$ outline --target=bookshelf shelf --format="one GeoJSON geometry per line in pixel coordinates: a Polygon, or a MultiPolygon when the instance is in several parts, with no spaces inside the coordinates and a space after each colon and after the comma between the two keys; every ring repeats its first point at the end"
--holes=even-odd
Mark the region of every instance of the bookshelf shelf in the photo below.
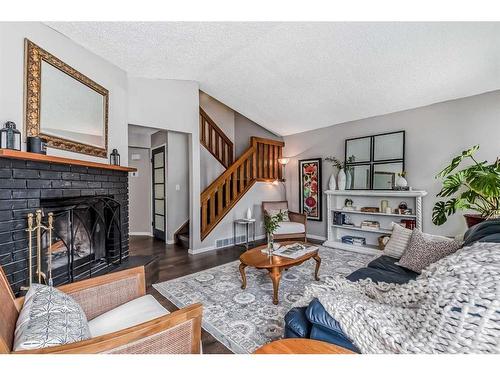
{"type": "Polygon", "coordinates": [[[326,191],[327,201],[327,212],[328,228],[327,240],[323,245],[329,247],[368,254],[380,254],[381,252],[378,248],[378,237],[382,235],[389,235],[393,232],[390,228],[392,222],[398,222],[398,220],[406,219],[415,220],[416,228],[422,229],[422,200],[428,193],[424,191],[394,191],[372,190],[337,190],[335,191],[326,191]],[[387,200],[390,207],[397,208],[402,201],[406,202],[408,207],[412,209],[412,215],[391,213],[375,212],[361,212],[360,207],[379,207],[382,200],[387,200]],[[351,244],[342,242],[342,237],[348,235],[365,238],[366,245],[351,244]],[[334,215],[335,211],[341,213],[349,217],[349,221],[355,225],[340,224],[334,220],[334,215]],[[381,227],[377,229],[361,228],[361,223],[365,220],[377,220],[381,227]],[[344,209],[345,201],[348,198],[353,201],[354,210],[350,210],[344,209]]]}

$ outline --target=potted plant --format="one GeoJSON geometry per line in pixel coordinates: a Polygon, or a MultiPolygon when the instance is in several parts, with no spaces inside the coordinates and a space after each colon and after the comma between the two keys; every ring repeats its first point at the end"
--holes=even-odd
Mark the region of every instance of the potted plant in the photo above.
{"type": "Polygon", "coordinates": [[[439,201],[435,204],[433,209],[432,220],[434,224],[439,225],[444,224],[449,216],[455,213],[459,210],[472,210],[478,212],[478,214],[465,214],[464,216],[469,227],[487,219],[500,218],[500,161],[499,157],[493,164],[486,161],[479,162],[474,158],[474,154],[480,149],[478,144],[452,159],[451,163],[435,177],[443,179],[441,191],[436,195],[439,197],[453,197],[446,201],[439,201]],[[462,170],[457,170],[460,164],[466,160],[472,161],[472,164],[462,170]]]}
{"type": "Polygon", "coordinates": [[[275,231],[279,228],[279,224],[283,219],[284,215],[281,211],[275,215],[271,215],[265,214],[264,217],[264,227],[266,232],[268,244],[267,248],[269,256],[272,252],[274,247],[274,235],[275,231]]]}

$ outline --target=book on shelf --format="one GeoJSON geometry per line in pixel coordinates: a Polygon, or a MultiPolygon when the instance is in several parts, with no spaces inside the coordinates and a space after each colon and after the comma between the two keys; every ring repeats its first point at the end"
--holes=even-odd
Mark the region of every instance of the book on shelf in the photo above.
{"type": "Polygon", "coordinates": [[[278,256],[294,259],[300,258],[308,253],[315,251],[319,249],[317,246],[310,245],[306,245],[299,243],[293,243],[295,244],[286,245],[282,246],[278,249],[273,252],[273,255],[278,256]]]}
{"type": "Polygon", "coordinates": [[[344,243],[353,245],[357,245],[361,246],[366,245],[366,240],[364,237],[360,237],[347,235],[341,238],[341,242],[344,243]]]}
{"type": "Polygon", "coordinates": [[[361,224],[361,229],[367,229],[376,230],[380,229],[380,224],[378,221],[364,220],[361,224]]]}

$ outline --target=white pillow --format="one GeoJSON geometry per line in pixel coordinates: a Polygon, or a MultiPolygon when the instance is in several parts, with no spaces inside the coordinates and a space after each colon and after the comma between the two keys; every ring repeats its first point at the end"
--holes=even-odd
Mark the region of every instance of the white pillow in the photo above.
{"type": "Polygon", "coordinates": [[[280,213],[283,215],[283,219],[282,222],[288,222],[290,221],[289,217],[289,213],[288,209],[268,209],[266,211],[269,216],[272,217],[280,213]]]}
{"type": "Polygon", "coordinates": [[[383,251],[384,255],[386,255],[395,258],[400,259],[403,254],[407,248],[413,231],[400,225],[396,223],[393,223],[391,236],[383,251]]]}
{"type": "Polygon", "coordinates": [[[46,347],[62,345],[89,339],[91,337],[88,323],[85,315],[79,304],[71,297],[55,288],[39,284],[33,284],[26,295],[24,303],[17,321],[16,326],[13,349],[14,351],[45,348],[46,347]]]}

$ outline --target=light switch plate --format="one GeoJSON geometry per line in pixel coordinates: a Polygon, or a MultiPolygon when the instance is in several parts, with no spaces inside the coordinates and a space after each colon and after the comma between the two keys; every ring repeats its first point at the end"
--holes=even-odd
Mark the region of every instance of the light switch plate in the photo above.
{"type": "Polygon", "coordinates": [[[175,186],[176,191],[180,191],[180,186],[181,185],[177,184],[175,186]]]}
{"type": "Polygon", "coordinates": [[[137,171],[133,172],[131,172],[131,177],[135,177],[135,178],[139,177],[139,172],[137,171]]]}

